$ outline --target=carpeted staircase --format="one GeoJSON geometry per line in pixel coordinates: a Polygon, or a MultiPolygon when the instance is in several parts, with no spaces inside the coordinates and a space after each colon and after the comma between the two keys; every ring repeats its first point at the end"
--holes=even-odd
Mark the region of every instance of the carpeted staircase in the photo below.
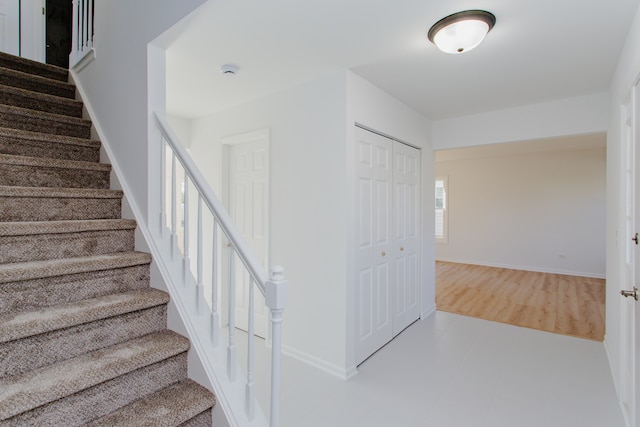
{"type": "Polygon", "coordinates": [[[109,189],[110,166],[99,163],[100,142],[90,139],[91,122],[82,118],[82,103],[75,100],[75,87],[68,82],[67,70],[0,53],[0,426],[210,426],[214,397],[208,390],[187,378],[187,352],[191,344],[187,339],[167,329],[166,318],[168,294],[149,287],[150,255],[134,251],[135,221],[121,219],[121,192],[109,189]]]}

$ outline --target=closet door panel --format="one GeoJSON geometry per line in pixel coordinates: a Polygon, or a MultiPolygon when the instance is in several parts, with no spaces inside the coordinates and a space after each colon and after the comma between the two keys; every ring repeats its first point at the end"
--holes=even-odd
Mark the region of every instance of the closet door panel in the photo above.
{"type": "Polygon", "coordinates": [[[419,299],[420,241],[420,182],[421,178],[420,163],[420,151],[404,144],[396,142],[393,148],[394,166],[393,173],[394,191],[393,195],[394,233],[392,246],[396,273],[394,282],[392,286],[394,290],[393,313],[393,331],[394,336],[419,318],[420,310],[419,299]]]}
{"type": "Polygon", "coordinates": [[[356,313],[356,355],[358,362],[362,361],[391,339],[393,335],[393,325],[390,306],[390,286],[394,276],[391,258],[388,254],[393,236],[392,230],[392,141],[375,134],[357,128],[356,146],[358,182],[357,187],[357,213],[358,227],[356,265],[357,270],[355,287],[356,313]]]}

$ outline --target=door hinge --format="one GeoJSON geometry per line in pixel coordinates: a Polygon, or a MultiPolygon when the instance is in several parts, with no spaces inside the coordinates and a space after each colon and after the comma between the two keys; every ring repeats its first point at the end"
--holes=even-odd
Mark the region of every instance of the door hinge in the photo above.
{"type": "Polygon", "coordinates": [[[634,286],[632,291],[626,290],[621,290],[620,293],[623,296],[627,298],[629,297],[633,297],[637,302],[638,300],[638,288],[634,286]]]}

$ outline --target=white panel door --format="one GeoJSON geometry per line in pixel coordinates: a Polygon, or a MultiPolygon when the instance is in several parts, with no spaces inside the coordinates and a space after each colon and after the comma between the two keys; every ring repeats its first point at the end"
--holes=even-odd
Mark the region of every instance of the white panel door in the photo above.
{"type": "Polygon", "coordinates": [[[356,127],[357,189],[357,215],[358,225],[356,251],[355,303],[356,323],[356,355],[358,363],[365,359],[391,339],[393,335],[393,325],[390,310],[390,281],[394,274],[390,255],[392,235],[392,141],[388,139],[356,127]]]}
{"type": "Polygon", "coordinates": [[[17,0],[0,0],[0,51],[15,55],[19,55],[19,45],[20,41],[19,32],[19,18],[20,2],[17,0]]]}
{"type": "MultiPolygon", "coordinates": [[[[229,212],[257,257],[267,269],[268,263],[268,154],[267,141],[263,139],[256,141],[229,146],[229,212]]],[[[236,326],[244,330],[248,330],[249,286],[249,276],[240,261],[236,259],[236,326]]],[[[268,314],[262,294],[254,288],[255,335],[266,337],[268,314]]]]}
{"type": "Polygon", "coordinates": [[[395,265],[395,276],[392,287],[394,291],[392,312],[394,336],[419,318],[420,310],[419,298],[420,244],[420,181],[421,177],[420,158],[420,151],[404,144],[395,142],[393,148],[394,167],[393,172],[393,217],[394,231],[391,255],[395,265]]]}
{"type": "Polygon", "coordinates": [[[30,59],[41,62],[45,62],[46,47],[46,17],[44,4],[42,0],[21,0],[22,18],[21,29],[21,56],[30,59]]]}
{"type": "Polygon", "coordinates": [[[418,318],[420,313],[420,289],[419,285],[420,269],[420,153],[417,149],[357,127],[356,131],[357,187],[357,225],[355,295],[356,333],[356,362],[360,363],[389,341],[418,318]]]}
{"type": "MultiPolygon", "coordinates": [[[[638,233],[640,232],[640,199],[638,195],[640,174],[640,109],[639,88],[637,84],[632,89],[624,106],[623,145],[625,163],[624,177],[625,199],[625,229],[624,233],[625,265],[625,278],[621,283],[621,291],[631,293],[634,289],[640,287],[640,250],[638,233]]],[[[638,358],[640,354],[640,328],[636,325],[640,318],[640,303],[630,295],[625,300],[621,302],[620,313],[621,326],[620,393],[621,406],[628,425],[635,427],[640,427],[640,362],[638,358]]]]}

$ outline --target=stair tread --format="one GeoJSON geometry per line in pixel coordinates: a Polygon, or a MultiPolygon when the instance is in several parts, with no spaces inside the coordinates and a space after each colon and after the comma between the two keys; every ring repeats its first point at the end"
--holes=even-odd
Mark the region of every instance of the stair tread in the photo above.
{"type": "Polygon", "coordinates": [[[37,84],[41,84],[48,85],[52,87],[61,88],[64,90],[69,90],[73,89],[75,92],[75,86],[67,81],[59,80],[41,76],[40,75],[2,66],[0,62],[0,74],[14,78],[19,79],[26,79],[31,81],[37,84]]]}
{"type": "Polygon", "coordinates": [[[67,124],[89,127],[91,126],[91,121],[83,118],[69,116],[24,108],[1,104],[0,105],[0,114],[12,114],[24,117],[35,118],[39,120],[49,120],[67,124]]]}
{"type": "Polygon", "coordinates": [[[45,187],[29,187],[7,186],[0,186],[0,197],[51,198],[90,198],[117,199],[123,197],[123,192],[120,190],[100,189],[80,188],[67,188],[45,187]]]}
{"type": "Polygon", "coordinates": [[[167,293],[154,289],[144,289],[124,292],[63,304],[9,314],[0,316],[0,343],[7,342],[95,321],[168,303],[169,297],[167,293]]]}
{"type": "MultiPolygon", "coordinates": [[[[51,79],[67,82],[68,78],[68,70],[65,68],[50,64],[43,63],[20,57],[4,52],[0,52],[0,65],[4,68],[18,70],[18,71],[27,69],[36,70],[39,74],[40,72],[56,77],[48,77],[51,79]],[[7,66],[12,63],[14,67],[7,66]]],[[[28,74],[41,76],[46,78],[46,77],[36,73],[24,71],[22,71],[28,74]]]]}
{"type": "Polygon", "coordinates": [[[102,163],[82,161],[54,159],[48,158],[14,155],[4,154],[0,154],[0,164],[7,164],[25,166],[41,167],[58,168],[83,170],[102,171],[106,172],[111,171],[111,165],[102,163]]]}
{"type": "Polygon", "coordinates": [[[71,274],[120,268],[150,263],[152,259],[148,253],[130,251],[132,252],[124,252],[83,257],[42,260],[16,263],[0,264],[0,284],[5,283],[71,274]]]}
{"type": "Polygon", "coordinates": [[[102,147],[100,141],[61,135],[37,132],[8,128],[0,127],[0,137],[2,136],[44,142],[53,142],[63,144],[73,145],[96,148],[102,147]]]}
{"type": "Polygon", "coordinates": [[[0,222],[0,236],[18,236],[48,234],[69,233],[93,231],[128,230],[136,228],[137,224],[135,220],[123,219],[100,219],[96,220],[74,220],[52,221],[34,221],[12,222],[0,222]]]}
{"type": "Polygon", "coordinates": [[[75,107],[82,107],[83,105],[82,101],[77,100],[65,97],[54,95],[17,87],[11,86],[4,84],[0,84],[0,93],[9,93],[23,96],[26,98],[36,99],[42,101],[51,102],[55,102],[57,103],[75,107]]]}
{"type": "Polygon", "coordinates": [[[187,379],[137,401],[93,422],[89,423],[86,427],[95,427],[123,425],[149,426],[160,427],[172,427],[180,424],[211,408],[215,405],[215,397],[209,390],[192,380],[187,379]]]}
{"type": "Polygon", "coordinates": [[[96,351],[22,374],[11,377],[0,381],[0,419],[5,419],[120,376],[187,351],[191,345],[187,339],[174,332],[166,330],[165,331],[149,334],[137,339],[96,351]]]}

